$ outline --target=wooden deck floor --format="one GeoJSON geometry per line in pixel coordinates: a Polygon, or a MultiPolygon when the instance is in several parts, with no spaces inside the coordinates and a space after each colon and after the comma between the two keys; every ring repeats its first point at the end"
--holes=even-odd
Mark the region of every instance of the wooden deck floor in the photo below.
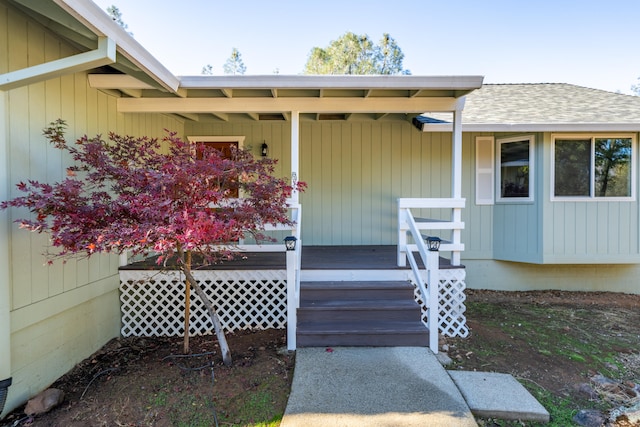
{"type": "MultiPolygon", "coordinates": [[[[365,246],[303,246],[302,255],[302,270],[388,270],[407,269],[410,267],[397,267],[396,262],[396,253],[397,247],[393,245],[369,245],[365,246]]],[[[286,269],[285,253],[261,252],[249,252],[244,258],[240,257],[234,260],[221,262],[208,268],[224,270],[249,270],[272,269],[286,269]]],[[[158,269],[153,258],[143,261],[130,264],[120,268],[126,270],[139,270],[158,269]]],[[[440,268],[452,268],[448,259],[440,258],[440,268]]]]}

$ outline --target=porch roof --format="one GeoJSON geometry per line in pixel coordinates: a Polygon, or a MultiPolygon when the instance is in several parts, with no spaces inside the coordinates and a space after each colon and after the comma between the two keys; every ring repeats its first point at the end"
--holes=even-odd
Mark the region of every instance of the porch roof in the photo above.
{"type": "Polygon", "coordinates": [[[458,111],[464,103],[461,97],[482,86],[483,76],[352,76],[334,75],[312,76],[308,75],[228,76],[175,76],[94,3],[81,0],[48,0],[35,2],[27,0],[6,0],[11,4],[76,47],[80,53],[75,61],[71,57],[72,67],[65,64],[47,64],[7,76],[16,81],[5,83],[5,89],[71,72],[89,70],[89,85],[119,97],[118,108],[121,112],[151,112],[175,114],[190,120],[228,121],[235,114],[254,120],[290,120],[290,112],[300,112],[302,118],[321,120],[347,120],[355,114],[375,120],[391,115],[399,115],[404,119],[410,119],[425,111],[458,111]],[[115,45],[115,53],[110,50],[115,45]]]}

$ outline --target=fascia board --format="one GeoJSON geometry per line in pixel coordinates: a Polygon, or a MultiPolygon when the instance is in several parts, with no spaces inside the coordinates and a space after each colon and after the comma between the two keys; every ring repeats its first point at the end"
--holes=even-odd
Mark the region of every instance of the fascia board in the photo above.
{"type": "MultiPolygon", "coordinates": [[[[640,131],[640,123],[557,123],[545,124],[541,123],[533,124],[463,124],[462,128],[464,132],[577,132],[581,131],[586,132],[614,132],[627,131],[636,132],[640,131]]],[[[452,132],[452,124],[430,124],[426,123],[422,125],[422,132],[452,132]]]]}
{"type": "Polygon", "coordinates": [[[93,2],[82,0],[52,0],[59,6],[82,23],[99,37],[106,37],[115,40],[118,52],[138,66],[155,81],[167,90],[173,93],[177,93],[179,86],[179,79],[175,76],[132,37],[93,2]]]}

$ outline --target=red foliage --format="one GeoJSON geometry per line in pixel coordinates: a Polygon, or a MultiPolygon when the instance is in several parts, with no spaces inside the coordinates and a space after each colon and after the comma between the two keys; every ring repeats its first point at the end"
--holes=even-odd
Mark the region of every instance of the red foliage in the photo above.
{"type": "MultiPolygon", "coordinates": [[[[50,233],[53,245],[61,249],[55,257],[102,252],[145,254],[160,254],[159,262],[175,254],[179,247],[184,251],[198,252],[210,261],[220,256],[231,257],[233,251],[217,249],[213,245],[232,245],[239,239],[249,233],[259,240],[266,238],[260,234],[266,224],[289,224],[286,201],[293,189],[286,180],[273,177],[275,160],[265,158],[255,159],[248,151],[234,150],[232,158],[223,158],[217,151],[183,141],[171,131],[161,141],[145,137],[122,136],[110,133],[107,142],[99,135],[93,138],[82,137],[72,146],[64,140],[65,122],[58,120],[45,129],[45,135],[55,147],[69,152],[76,163],[61,182],[50,184],[31,181],[16,185],[26,195],[0,203],[0,208],[25,207],[35,214],[32,219],[18,220],[22,227],[33,231],[50,233]],[[231,198],[239,192],[241,198],[231,198]],[[195,156],[198,149],[203,154],[195,156]]],[[[306,184],[300,183],[295,190],[303,190],[306,184]]]]}

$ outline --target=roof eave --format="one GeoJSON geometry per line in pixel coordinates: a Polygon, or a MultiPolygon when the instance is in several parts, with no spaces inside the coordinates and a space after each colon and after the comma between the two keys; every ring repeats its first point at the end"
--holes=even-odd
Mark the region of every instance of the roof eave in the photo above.
{"type": "MultiPolygon", "coordinates": [[[[499,124],[463,123],[461,128],[465,132],[631,132],[640,132],[640,123],[527,123],[499,124]]],[[[448,123],[443,124],[439,123],[435,124],[426,123],[422,125],[422,132],[452,132],[452,124],[448,123]]]]}
{"type": "Polygon", "coordinates": [[[163,88],[173,93],[178,93],[180,80],[175,76],[154,57],[131,36],[94,3],[81,0],[53,0],[56,4],[84,25],[99,37],[106,37],[115,40],[118,52],[138,67],[163,88]]]}
{"type": "Polygon", "coordinates": [[[481,87],[483,80],[483,76],[421,76],[337,75],[243,75],[241,76],[183,76],[179,77],[181,88],[188,89],[323,89],[422,89],[442,89],[459,91],[461,96],[481,87]]]}

